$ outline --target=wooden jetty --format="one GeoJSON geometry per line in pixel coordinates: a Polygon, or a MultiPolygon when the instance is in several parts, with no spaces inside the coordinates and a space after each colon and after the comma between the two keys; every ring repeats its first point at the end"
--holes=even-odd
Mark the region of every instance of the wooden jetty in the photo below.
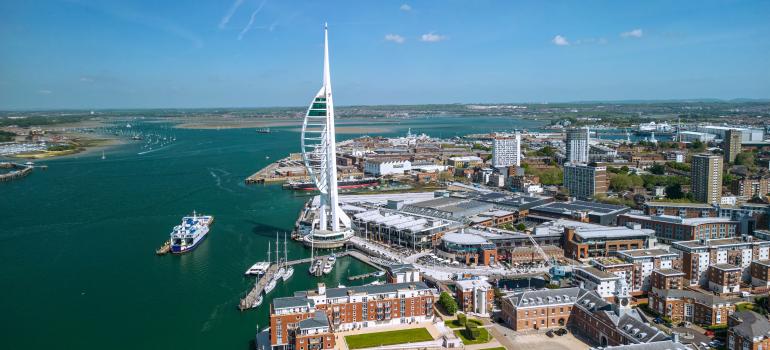
{"type": "MultiPolygon", "coordinates": [[[[263,292],[265,287],[273,276],[279,269],[282,264],[273,264],[263,276],[260,276],[252,288],[240,301],[238,307],[239,311],[244,311],[253,308],[254,303],[263,292]]],[[[360,252],[353,250],[349,250],[335,254],[337,258],[345,256],[350,256],[359,260],[377,269],[378,271],[367,274],[367,277],[371,275],[375,275],[384,270],[383,266],[379,265],[373,261],[366,255],[360,252]]],[[[312,263],[314,259],[308,258],[292,260],[287,261],[284,265],[291,266],[302,264],[312,263]]],[[[324,264],[330,255],[315,256],[316,260],[321,259],[324,264]]],[[[366,278],[360,275],[353,277],[361,278],[366,278]]],[[[323,275],[319,268],[319,272],[318,276],[323,275]]]]}
{"type": "Polygon", "coordinates": [[[358,280],[379,275],[381,273],[380,271],[376,271],[376,272],[367,273],[358,275],[350,276],[347,279],[350,281],[358,280]]]}
{"type": "Polygon", "coordinates": [[[263,293],[264,289],[279,269],[281,264],[274,264],[270,266],[265,274],[261,276],[259,276],[254,286],[240,301],[238,307],[240,311],[244,311],[253,308],[254,303],[261,294],[263,293]]]}
{"type": "Polygon", "coordinates": [[[166,240],[163,245],[156,250],[156,255],[164,255],[170,252],[171,246],[171,242],[170,240],[166,240]]]}

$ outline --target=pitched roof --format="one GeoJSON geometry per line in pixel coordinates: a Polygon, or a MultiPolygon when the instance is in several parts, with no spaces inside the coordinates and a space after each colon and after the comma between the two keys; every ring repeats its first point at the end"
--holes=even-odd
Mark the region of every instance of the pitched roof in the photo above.
{"type": "Polygon", "coordinates": [[[665,298],[672,298],[676,299],[687,298],[693,299],[705,305],[726,304],[733,304],[733,302],[727,300],[715,295],[690,290],[670,289],[662,290],[664,289],[653,288],[653,294],[655,294],[665,298]]]}
{"type": "Polygon", "coordinates": [[[766,336],[770,337],[770,323],[766,317],[752,311],[741,311],[733,314],[732,317],[740,321],[738,325],[731,327],[731,330],[735,333],[745,338],[753,339],[753,338],[766,336]]]}
{"type": "Polygon", "coordinates": [[[314,317],[303,320],[298,323],[299,329],[305,329],[320,328],[329,327],[329,323],[327,315],[321,311],[315,311],[314,317]]]}
{"type": "Polygon", "coordinates": [[[580,288],[576,287],[571,288],[551,289],[545,289],[533,291],[526,291],[514,293],[513,295],[508,298],[513,305],[517,307],[529,307],[554,304],[573,303],[577,300],[580,288]]]}

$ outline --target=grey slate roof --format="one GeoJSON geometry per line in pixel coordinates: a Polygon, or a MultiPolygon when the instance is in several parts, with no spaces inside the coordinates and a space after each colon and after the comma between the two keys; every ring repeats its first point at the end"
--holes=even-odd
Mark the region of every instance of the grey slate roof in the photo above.
{"type": "Polygon", "coordinates": [[[571,288],[553,289],[547,289],[532,291],[527,291],[514,293],[509,299],[514,306],[519,307],[527,307],[567,303],[574,303],[577,299],[580,288],[576,287],[571,288]],[[566,296],[569,300],[565,300],[566,296]]]}
{"type": "Polygon", "coordinates": [[[309,318],[301,321],[298,323],[299,329],[308,329],[329,327],[329,323],[327,315],[321,311],[316,311],[313,318],[309,318]]]}
{"type": "MultiPolygon", "coordinates": [[[[670,350],[691,350],[685,345],[680,343],[676,343],[670,340],[664,340],[666,341],[651,342],[653,343],[635,344],[603,347],[604,350],[670,350]]],[[[590,348],[593,350],[594,348],[590,348]]]]}
{"type": "Polygon", "coordinates": [[[770,323],[767,318],[757,313],[750,311],[735,312],[731,317],[740,320],[741,323],[730,328],[735,333],[745,338],[753,339],[753,338],[766,336],[770,337],[770,323]]]}
{"type": "Polygon", "coordinates": [[[733,303],[716,295],[704,293],[699,292],[690,290],[670,289],[664,290],[656,288],[653,288],[652,292],[662,297],[667,298],[673,298],[677,299],[684,298],[690,298],[695,300],[705,305],[728,304],[733,304],[733,303]]]}
{"type": "Polygon", "coordinates": [[[407,289],[414,285],[414,290],[425,290],[430,289],[425,283],[420,281],[420,282],[389,283],[378,285],[369,285],[340,288],[333,288],[325,290],[327,298],[335,298],[347,296],[349,291],[357,293],[365,293],[370,295],[375,294],[395,293],[399,290],[407,289]]]}
{"type": "Polygon", "coordinates": [[[273,307],[276,309],[309,306],[311,303],[310,299],[300,296],[292,296],[294,297],[289,297],[275,298],[273,301],[273,307]]]}
{"type": "Polygon", "coordinates": [[[391,265],[387,268],[391,274],[394,274],[402,272],[412,271],[416,269],[416,267],[412,264],[398,264],[394,265],[391,265]]]}

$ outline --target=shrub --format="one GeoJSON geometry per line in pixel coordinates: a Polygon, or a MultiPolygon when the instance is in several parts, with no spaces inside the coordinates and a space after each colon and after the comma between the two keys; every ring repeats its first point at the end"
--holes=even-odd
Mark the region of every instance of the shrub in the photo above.
{"type": "Polygon", "coordinates": [[[480,337],[480,330],[478,326],[474,323],[468,322],[465,325],[465,333],[467,338],[471,340],[474,340],[480,337]]]}
{"type": "Polygon", "coordinates": [[[458,310],[458,306],[456,302],[449,293],[445,292],[441,292],[439,299],[439,302],[442,306],[450,315],[454,315],[458,310]]]}
{"type": "Polygon", "coordinates": [[[463,326],[467,324],[467,317],[465,314],[461,313],[457,314],[457,321],[459,325],[463,325],[463,326]]]}

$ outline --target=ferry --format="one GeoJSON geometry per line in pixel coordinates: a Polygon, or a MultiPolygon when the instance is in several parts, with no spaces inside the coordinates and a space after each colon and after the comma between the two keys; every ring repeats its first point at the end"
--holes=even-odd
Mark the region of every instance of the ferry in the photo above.
{"type": "Polygon", "coordinates": [[[245,273],[245,275],[254,275],[259,276],[264,275],[271,265],[271,263],[269,262],[257,262],[248,269],[245,273]]]}
{"type": "Polygon", "coordinates": [[[174,227],[170,235],[171,247],[171,253],[178,254],[187,252],[198,246],[206,237],[209,231],[209,227],[213,220],[213,216],[199,216],[194,211],[193,216],[186,216],[182,218],[181,224],[174,227]]]}
{"type": "MultiPolygon", "coordinates": [[[[357,179],[351,177],[347,179],[338,180],[338,189],[351,189],[358,188],[375,186],[379,185],[379,180],[373,177],[357,179]]],[[[315,184],[311,181],[296,182],[292,181],[287,183],[282,186],[283,189],[306,191],[314,191],[318,190],[315,184]]]]}

